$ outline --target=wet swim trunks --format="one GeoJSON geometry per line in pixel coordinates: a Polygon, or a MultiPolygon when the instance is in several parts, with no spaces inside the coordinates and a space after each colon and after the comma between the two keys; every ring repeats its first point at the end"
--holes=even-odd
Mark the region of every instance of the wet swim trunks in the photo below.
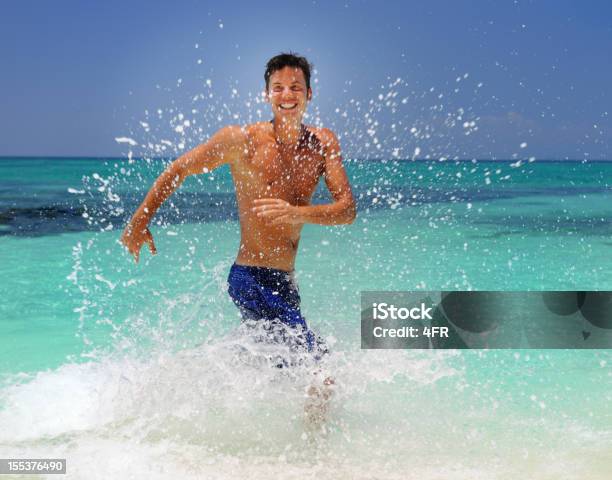
{"type": "Polygon", "coordinates": [[[328,350],[324,342],[308,328],[305,320],[300,311],[300,298],[293,272],[288,272],[272,268],[240,265],[234,263],[231,268],[228,279],[228,291],[230,296],[239,309],[244,322],[262,327],[266,334],[267,340],[288,346],[293,353],[308,352],[313,353],[316,359],[320,359],[328,350]]]}

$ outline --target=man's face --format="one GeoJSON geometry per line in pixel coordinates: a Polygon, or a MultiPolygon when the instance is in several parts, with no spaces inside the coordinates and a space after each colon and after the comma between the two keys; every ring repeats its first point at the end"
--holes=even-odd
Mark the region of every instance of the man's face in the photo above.
{"type": "Polygon", "coordinates": [[[306,109],[307,102],[312,96],[311,90],[306,88],[306,83],[303,72],[300,68],[289,67],[285,67],[275,72],[270,76],[267,96],[272,108],[275,117],[281,120],[294,121],[300,121],[306,109]]]}

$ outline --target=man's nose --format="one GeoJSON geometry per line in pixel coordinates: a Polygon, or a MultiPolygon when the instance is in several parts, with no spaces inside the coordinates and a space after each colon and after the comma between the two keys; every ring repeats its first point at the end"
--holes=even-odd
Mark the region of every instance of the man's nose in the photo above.
{"type": "Polygon", "coordinates": [[[294,96],[291,94],[293,93],[290,88],[291,87],[287,87],[282,89],[281,95],[283,98],[286,97],[290,97],[294,96]]]}

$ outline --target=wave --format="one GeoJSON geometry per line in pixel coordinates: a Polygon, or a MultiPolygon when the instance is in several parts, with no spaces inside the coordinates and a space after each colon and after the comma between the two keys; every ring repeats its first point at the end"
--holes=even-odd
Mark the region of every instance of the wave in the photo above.
{"type": "Polygon", "coordinates": [[[407,395],[461,373],[447,364],[448,354],[425,355],[408,352],[335,352],[322,364],[306,361],[292,368],[278,368],[269,360],[278,354],[288,355],[282,348],[255,343],[239,329],[230,334],[194,348],[173,353],[166,351],[155,352],[147,359],[110,355],[97,361],[66,364],[55,370],[5,378],[0,393],[0,449],[10,457],[44,457],[67,458],[69,478],[128,478],[132,476],[159,478],[179,475],[183,478],[233,478],[240,475],[256,478],[308,476],[334,468],[326,477],[359,476],[359,457],[391,447],[390,441],[379,438],[382,425],[398,421],[383,406],[389,394],[371,395],[371,391],[381,386],[401,386],[401,395],[407,395]],[[320,409],[319,416],[312,416],[309,408],[320,409]],[[330,394],[325,397],[319,395],[324,389],[330,394]],[[331,376],[333,384],[325,384],[331,376]]]}

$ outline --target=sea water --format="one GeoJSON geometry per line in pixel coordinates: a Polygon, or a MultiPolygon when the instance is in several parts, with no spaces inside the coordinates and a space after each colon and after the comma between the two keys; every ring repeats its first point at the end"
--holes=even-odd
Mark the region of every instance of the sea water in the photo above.
{"type": "MultiPolygon", "coordinates": [[[[118,242],[123,226],[168,160],[45,158],[2,158],[0,166],[0,457],[66,458],[68,478],[246,478],[608,479],[612,470],[612,356],[608,350],[368,351],[360,350],[360,291],[374,290],[612,290],[612,163],[559,161],[512,162],[470,161],[350,160],[346,162],[359,209],[357,220],[347,227],[304,227],[296,268],[304,314],[310,326],[325,338],[333,350],[321,373],[335,379],[326,422],[314,429],[303,420],[309,387],[319,381],[314,368],[278,369],[257,360],[265,357],[236,330],[241,320],[226,292],[226,278],[238,248],[239,230],[230,176],[227,168],[189,179],[156,216],[151,228],[159,254],[151,257],[145,246],[137,265],[118,242]]],[[[314,202],[325,202],[330,198],[321,184],[314,202]]]]}

